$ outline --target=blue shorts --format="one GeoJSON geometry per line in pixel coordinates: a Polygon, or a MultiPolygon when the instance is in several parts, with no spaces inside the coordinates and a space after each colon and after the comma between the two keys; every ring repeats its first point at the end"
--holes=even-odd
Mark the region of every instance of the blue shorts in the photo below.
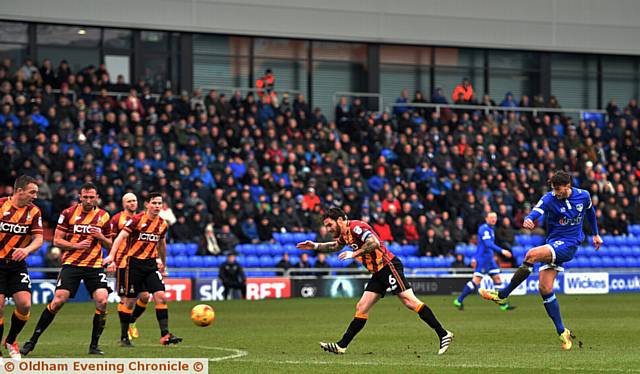
{"type": "Polygon", "coordinates": [[[578,248],[579,243],[571,242],[567,242],[560,240],[555,240],[553,241],[549,241],[545,244],[551,249],[552,255],[552,261],[548,264],[541,266],[539,270],[552,269],[559,271],[564,271],[564,269],[561,265],[564,263],[572,260],[578,248]]]}
{"type": "Polygon", "coordinates": [[[500,273],[500,269],[496,262],[494,257],[494,256],[476,259],[476,267],[474,271],[473,275],[481,277],[486,274],[492,276],[496,275],[500,273]]]}

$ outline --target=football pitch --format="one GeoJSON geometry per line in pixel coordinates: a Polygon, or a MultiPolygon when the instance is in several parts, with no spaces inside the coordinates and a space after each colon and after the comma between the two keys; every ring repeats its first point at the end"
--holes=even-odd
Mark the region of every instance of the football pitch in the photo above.
{"type": "MultiPolygon", "coordinates": [[[[108,357],[208,357],[210,373],[304,373],[323,372],[327,373],[364,372],[389,373],[432,372],[442,373],[477,372],[507,373],[518,372],[640,372],[640,296],[633,294],[613,295],[558,295],[565,323],[578,336],[571,351],[562,351],[551,321],[547,316],[538,296],[513,297],[512,302],[518,309],[503,313],[493,304],[472,296],[467,298],[463,313],[452,306],[453,297],[431,296],[422,298],[434,311],[445,327],[456,334],[448,353],[438,357],[436,335],[414,313],[404,308],[395,297],[387,296],[375,306],[364,329],[351,344],[346,354],[340,356],[324,352],[318,346],[319,340],[338,341],[353,316],[356,299],[288,299],[276,300],[209,302],[216,309],[216,323],[208,328],[197,327],[190,321],[190,307],[201,302],[175,302],[169,304],[171,332],[185,339],[179,346],[164,347],[159,345],[159,333],[153,305],[138,321],[141,338],[134,340],[135,349],[118,347],[119,323],[115,305],[110,305],[107,327],[100,342],[108,357]]],[[[63,308],[29,357],[86,357],[94,308],[91,303],[69,303],[63,308]]],[[[32,318],[18,338],[21,345],[30,335],[44,306],[38,305],[32,309],[32,318]]]]}

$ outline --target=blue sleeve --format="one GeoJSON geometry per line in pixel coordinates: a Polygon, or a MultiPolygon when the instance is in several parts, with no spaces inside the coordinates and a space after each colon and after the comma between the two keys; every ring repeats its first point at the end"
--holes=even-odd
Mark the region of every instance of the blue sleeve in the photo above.
{"type": "Polygon", "coordinates": [[[526,219],[531,219],[534,223],[540,216],[544,215],[545,211],[547,208],[547,201],[546,196],[548,195],[543,195],[543,196],[534,207],[530,213],[526,217],[526,219]]]}
{"type": "Polygon", "coordinates": [[[592,235],[599,235],[599,233],[595,208],[592,203],[592,201],[590,195],[587,195],[588,201],[586,216],[587,221],[591,229],[592,235]]]}
{"type": "Polygon", "coordinates": [[[501,248],[495,244],[493,239],[491,237],[489,230],[485,229],[481,231],[482,236],[478,239],[482,241],[486,248],[490,249],[496,252],[500,253],[502,252],[502,248],[501,248]]]}

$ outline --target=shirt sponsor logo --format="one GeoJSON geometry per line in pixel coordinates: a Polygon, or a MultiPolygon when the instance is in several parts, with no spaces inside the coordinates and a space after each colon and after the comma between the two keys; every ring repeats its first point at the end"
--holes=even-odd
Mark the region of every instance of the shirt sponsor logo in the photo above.
{"type": "Polygon", "coordinates": [[[142,241],[157,242],[160,240],[160,236],[156,234],[150,233],[140,233],[138,239],[138,240],[142,241]]]}
{"type": "Polygon", "coordinates": [[[14,223],[0,222],[0,232],[2,232],[21,235],[27,234],[29,226],[14,223]]]}
{"type": "Polygon", "coordinates": [[[568,217],[564,217],[560,218],[559,223],[562,226],[570,225],[571,226],[580,225],[582,221],[582,215],[578,215],[578,216],[572,219],[568,217]]]}
{"type": "MultiPolygon", "coordinates": [[[[79,225],[73,225],[73,233],[76,234],[89,234],[91,233],[91,229],[95,226],[87,225],[83,225],[77,224],[79,225]]],[[[97,228],[100,233],[101,231],[101,229],[96,227],[97,228]]]]}

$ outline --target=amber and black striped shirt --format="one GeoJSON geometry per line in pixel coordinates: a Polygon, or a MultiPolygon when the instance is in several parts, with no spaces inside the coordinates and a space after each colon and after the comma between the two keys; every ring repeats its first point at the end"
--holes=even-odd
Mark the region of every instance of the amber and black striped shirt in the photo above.
{"type": "Polygon", "coordinates": [[[13,204],[12,199],[8,197],[0,198],[0,259],[11,259],[14,248],[23,248],[27,246],[31,243],[33,234],[43,234],[41,213],[39,208],[32,203],[22,208],[18,208],[13,204]]]}
{"type": "MultiPolygon", "coordinates": [[[[110,237],[110,215],[105,211],[96,207],[88,212],[84,212],[81,204],[77,204],[65,209],[60,215],[56,229],[64,233],[63,238],[72,243],[77,243],[91,237],[89,229],[93,227],[99,228],[105,237],[110,237]]],[[[97,239],[93,239],[90,248],[85,250],[69,250],[63,251],[62,260],[62,265],[71,265],[85,267],[98,268],[102,267],[102,243],[97,239]]]]}

